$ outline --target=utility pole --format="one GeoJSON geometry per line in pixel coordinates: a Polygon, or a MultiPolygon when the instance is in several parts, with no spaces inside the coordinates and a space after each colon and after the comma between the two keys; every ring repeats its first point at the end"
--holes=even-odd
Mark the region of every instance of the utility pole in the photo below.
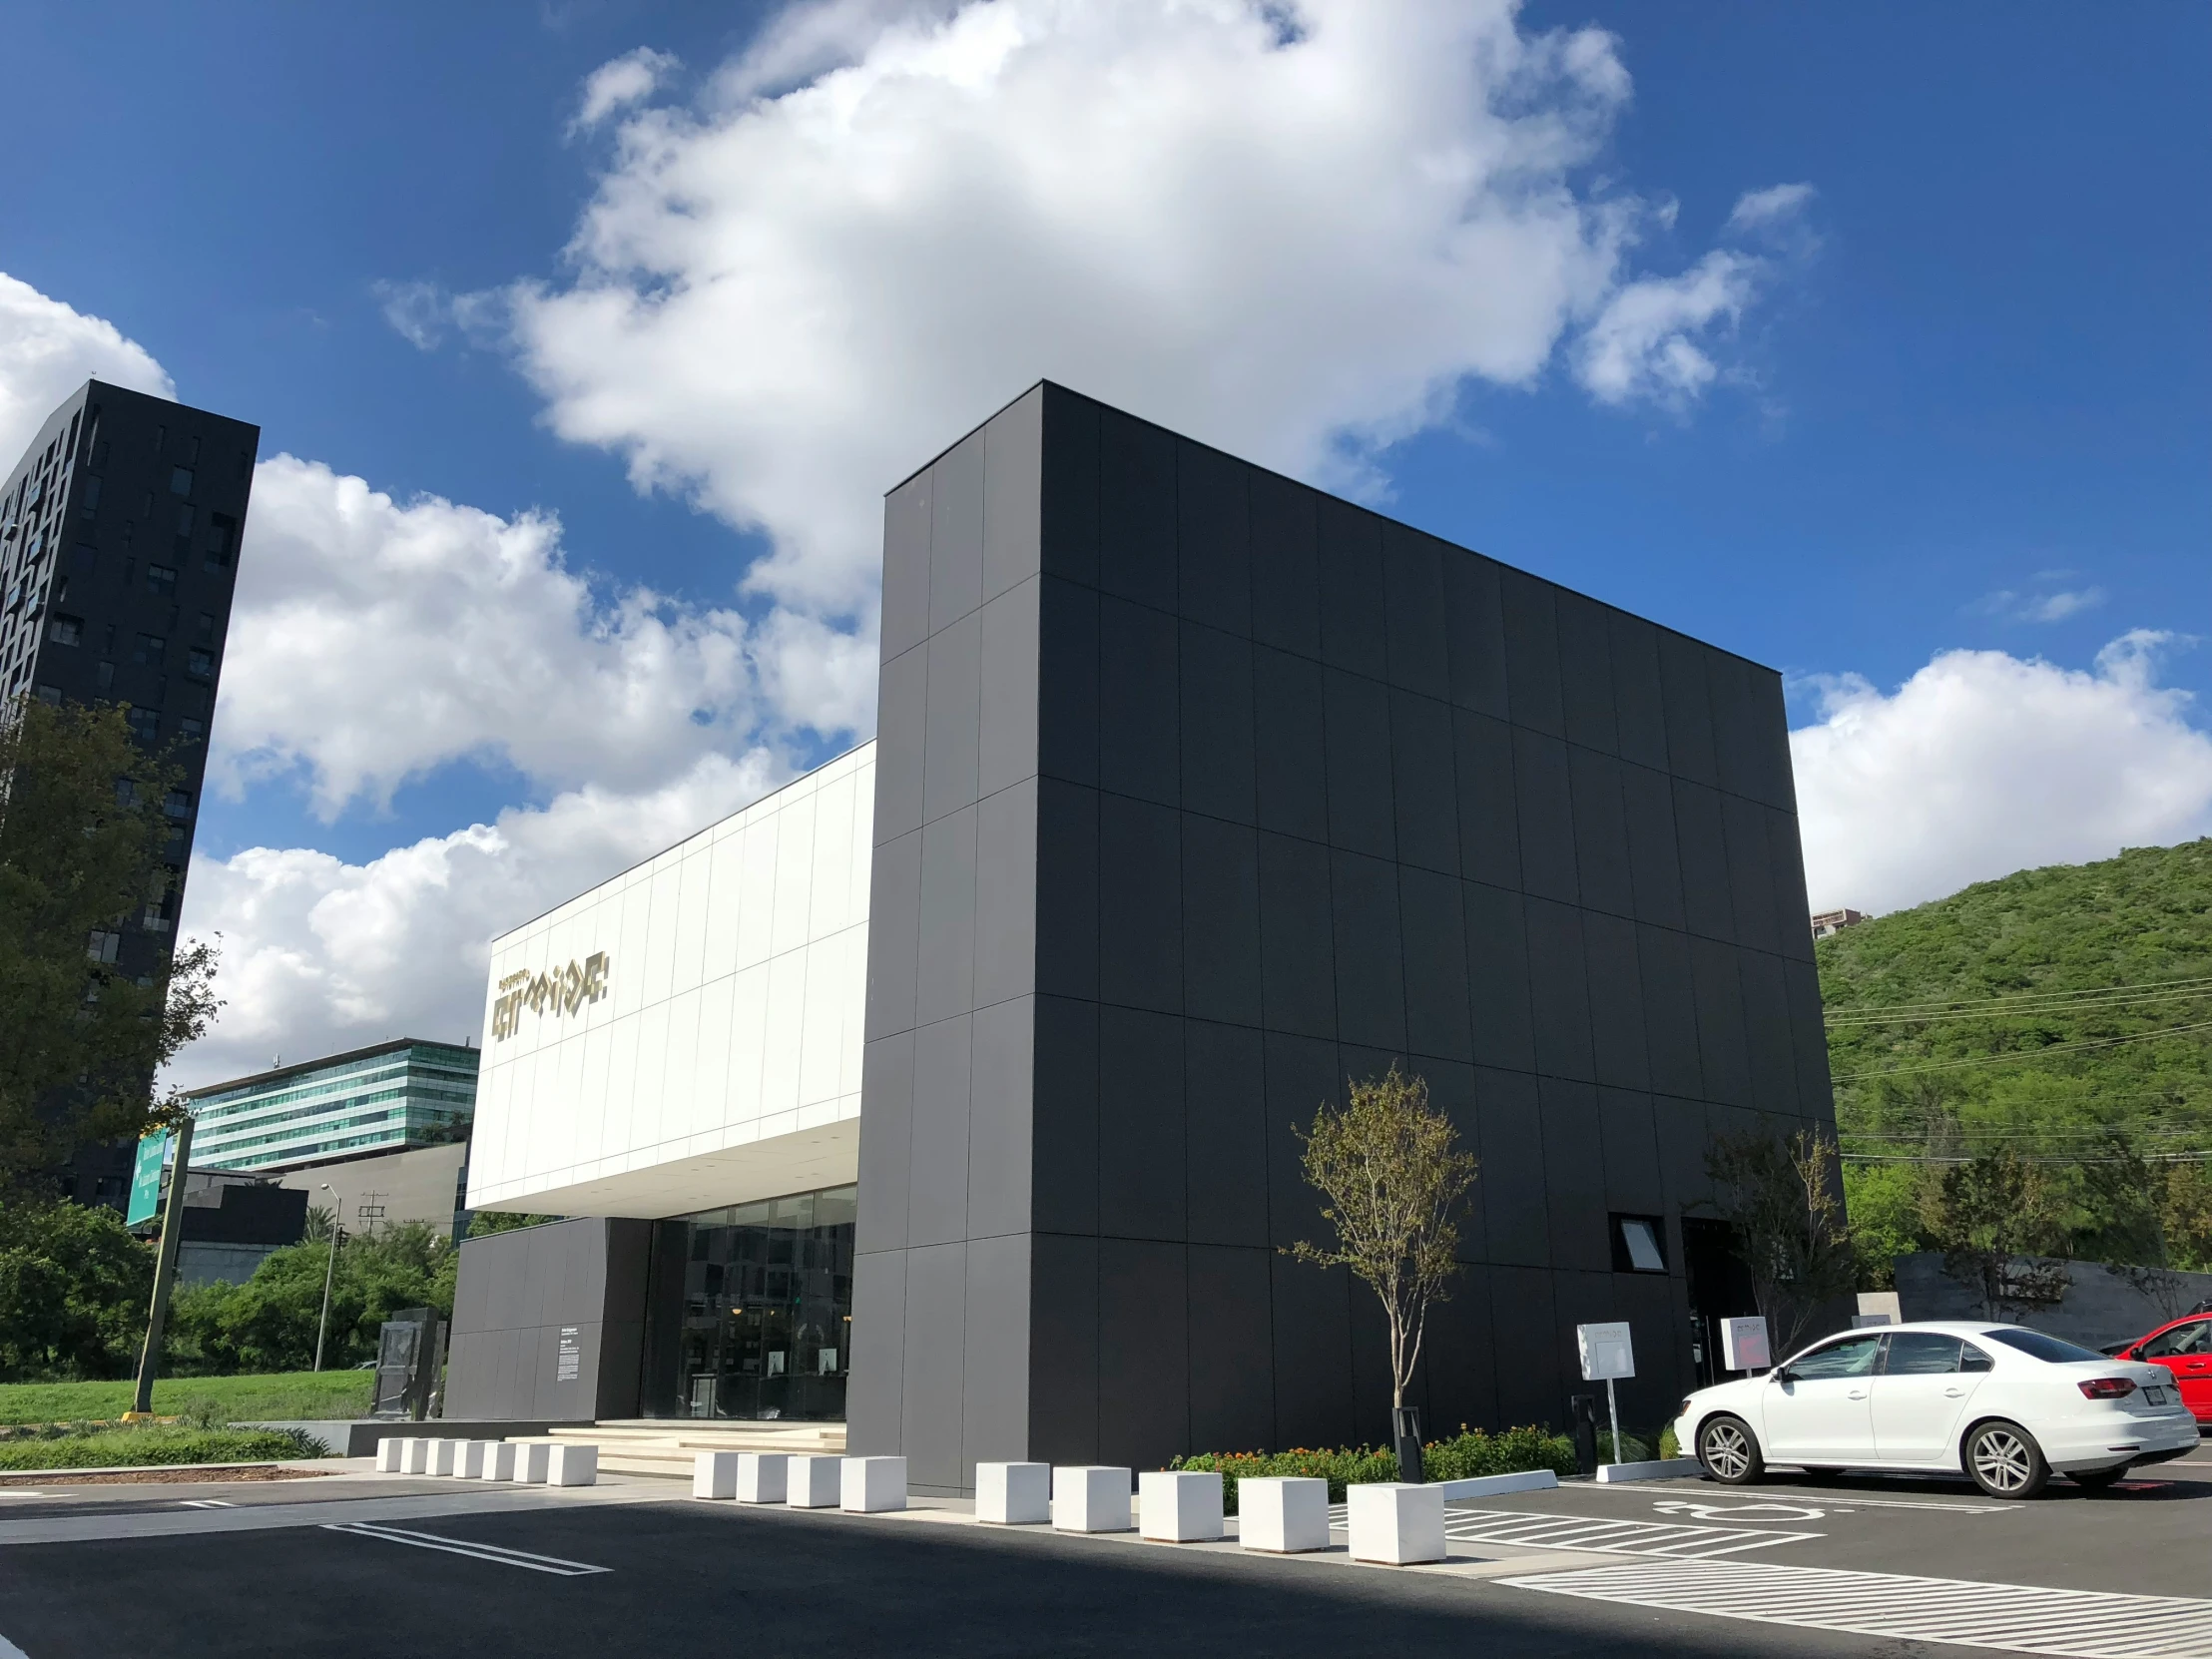
{"type": "Polygon", "coordinates": [[[191,1117],[185,1116],[177,1129],[174,1171],[164,1211],[148,1327],[139,1368],[133,1409],[125,1414],[125,1420],[143,1419],[152,1415],[152,1392],[162,1351],[165,1324],[183,1230],[186,1183],[194,1124],[191,1117]]]}
{"type": "Polygon", "coordinates": [[[313,1371],[319,1373],[322,1368],[325,1338],[336,1255],[342,1240],[342,1229],[338,1226],[336,1210],[338,1200],[330,1183],[318,1183],[320,1190],[331,1193],[332,1201],[331,1219],[326,1251],[326,1270],[313,1366],[313,1371]]]}

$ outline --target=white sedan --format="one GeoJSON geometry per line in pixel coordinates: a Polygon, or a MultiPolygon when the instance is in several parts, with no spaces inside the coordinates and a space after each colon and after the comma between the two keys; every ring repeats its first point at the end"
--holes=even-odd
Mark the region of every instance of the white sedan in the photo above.
{"type": "Polygon", "coordinates": [[[1740,1485],[1758,1480],[1769,1462],[1825,1473],[1847,1468],[1967,1473],[1990,1496],[2024,1499],[2041,1491],[2053,1469],[2086,1486],[2108,1485],[2133,1466],[2164,1461],[2198,1447],[2198,1427],[2163,1368],[2113,1359],[2035,1331],[1985,1323],[1944,1322],[1857,1331],[1819,1342],[1770,1372],[1703,1388],[1682,1401],[1675,1427],[1678,1443],[1691,1449],[1715,1480],[1740,1485]]]}

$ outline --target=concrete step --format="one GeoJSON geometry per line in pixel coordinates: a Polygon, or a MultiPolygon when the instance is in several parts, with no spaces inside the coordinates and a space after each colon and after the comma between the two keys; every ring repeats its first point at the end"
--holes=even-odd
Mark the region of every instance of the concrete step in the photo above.
{"type": "Polygon", "coordinates": [[[831,1422],[714,1419],[634,1419],[554,1428],[540,1436],[516,1436],[548,1442],[581,1441],[600,1445],[599,1466],[610,1471],[689,1478],[698,1452],[741,1450],[841,1456],[845,1445],[845,1424],[831,1422]]]}

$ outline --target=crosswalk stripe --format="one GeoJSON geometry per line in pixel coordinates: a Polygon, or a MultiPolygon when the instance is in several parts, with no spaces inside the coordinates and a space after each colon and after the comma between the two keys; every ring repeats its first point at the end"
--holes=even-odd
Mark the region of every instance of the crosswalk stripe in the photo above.
{"type": "MultiPolygon", "coordinates": [[[[1452,1541],[1493,1543],[1532,1548],[1643,1555],[1677,1559],[1725,1556],[1826,1536],[1815,1532],[1611,1519],[1546,1512],[1480,1510],[1450,1505],[1446,1510],[1446,1537],[1452,1541]]],[[[1330,1512],[1332,1526],[1340,1531],[1347,1528],[1347,1505],[1333,1505],[1330,1512]]]]}
{"type": "Polygon", "coordinates": [[[1665,1566],[1605,1567],[1500,1579],[1501,1584],[1553,1594],[1759,1622],[2074,1659],[2124,1659],[2155,1654],[2164,1659],[2212,1659],[2212,1600],[2009,1585],[1733,1560],[1665,1566]]]}

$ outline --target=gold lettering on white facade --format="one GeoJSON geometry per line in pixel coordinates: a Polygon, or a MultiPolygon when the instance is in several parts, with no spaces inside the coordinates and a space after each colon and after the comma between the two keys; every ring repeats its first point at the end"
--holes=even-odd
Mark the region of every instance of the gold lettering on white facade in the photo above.
{"type": "Polygon", "coordinates": [[[495,1040],[503,1040],[517,1032],[524,1008],[536,1014],[572,1014],[606,996],[609,962],[606,952],[594,952],[579,963],[573,959],[564,967],[537,974],[524,970],[498,980],[491,1030],[495,1040]]]}

